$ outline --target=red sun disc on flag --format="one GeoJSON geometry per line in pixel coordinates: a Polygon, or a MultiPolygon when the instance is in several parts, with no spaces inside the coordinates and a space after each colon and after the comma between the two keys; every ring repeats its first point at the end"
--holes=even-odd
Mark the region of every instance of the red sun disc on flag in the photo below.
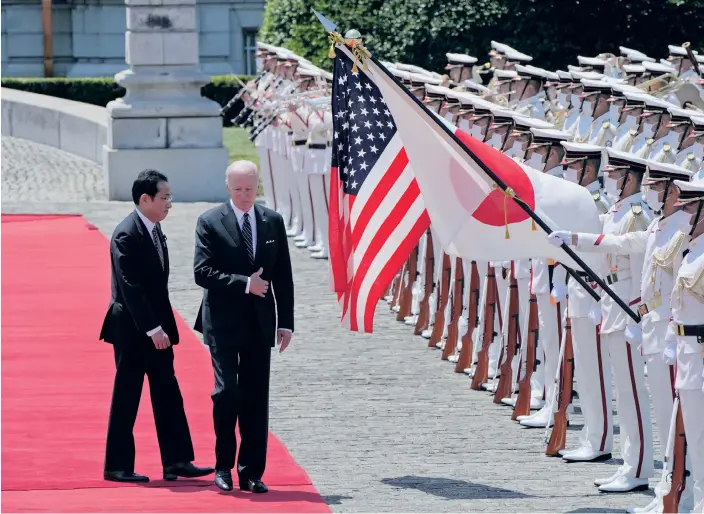
{"type": "MultiPolygon", "coordinates": [[[[520,165],[516,161],[490,146],[478,140],[461,130],[456,130],[456,135],[474,154],[477,160],[484,162],[489,169],[509,187],[513,189],[515,193],[531,210],[535,210],[535,194],[531,180],[520,165]]],[[[474,211],[472,215],[477,221],[492,226],[504,226],[506,222],[510,224],[519,223],[530,217],[515,200],[508,198],[502,190],[497,188],[490,193],[474,211]]]]}

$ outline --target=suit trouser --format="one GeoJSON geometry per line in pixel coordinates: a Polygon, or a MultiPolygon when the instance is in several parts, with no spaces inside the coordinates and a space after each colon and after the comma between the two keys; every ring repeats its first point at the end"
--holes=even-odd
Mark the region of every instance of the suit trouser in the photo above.
{"type": "Polygon", "coordinates": [[[607,344],[612,364],[614,385],[616,389],[616,402],[619,419],[621,452],[624,463],[620,468],[624,476],[639,478],[650,478],[654,475],[652,424],[650,416],[650,399],[645,385],[644,368],[645,362],[637,347],[626,342],[624,330],[602,334],[602,341],[607,344]]]}
{"type": "Polygon", "coordinates": [[[166,466],[182,462],[190,462],[194,460],[194,452],[180,389],[175,375],[173,346],[163,350],[157,350],[151,342],[145,341],[130,345],[113,345],[116,367],[106,446],[105,471],[117,471],[134,472],[135,450],[133,431],[142,392],[145,373],[149,381],[150,394],[161,457],[162,465],[166,466]]]}
{"type": "Polygon", "coordinates": [[[241,480],[250,479],[261,479],[265,471],[268,436],[268,405],[271,347],[262,341],[253,340],[250,345],[236,346],[210,346],[215,382],[215,387],[212,393],[214,426],[216,438],[216,470],[231,470],[234,466],[237,446],[235,428],[238,422],[241,441],[237,460],[238,474],[241,480]]]}
{"type": "Polygon", "coordinates": [[[574,356],[574,371],[582,414],[584,418],[584,426],[580,436],[580,444],[593,450],[610,453],[613,445],[613,427],[611,373],[611,363],[606,345],[601,339],[598,332],[599,328],[587,317],[571,317],[571,327],[574,356]]]}

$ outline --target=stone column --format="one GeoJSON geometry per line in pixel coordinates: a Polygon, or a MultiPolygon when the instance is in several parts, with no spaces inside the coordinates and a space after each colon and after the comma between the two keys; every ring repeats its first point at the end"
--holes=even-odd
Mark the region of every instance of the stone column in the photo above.
{"type": "Polygon", "coordinates": [[[222,122],[219,104],[201,96],[200,90],[211,78],[198,70],[199,52],[196,19],[196,0],[126,0],[127,29],[126,36],[126,63],[131,67],[117,74],[114,79],[127,90],[124,97],[108,103],[107,110],[109,114],[107,142],[103,149],[103,165],[108,184],[108,193],[111,200],[131,200],[131,186],[138,173],[145,168],[157,169],[168,177],[175,201],[219,201],[226,198],[225,171],[228,164],[228,152],[222,142],[222,122]]]}

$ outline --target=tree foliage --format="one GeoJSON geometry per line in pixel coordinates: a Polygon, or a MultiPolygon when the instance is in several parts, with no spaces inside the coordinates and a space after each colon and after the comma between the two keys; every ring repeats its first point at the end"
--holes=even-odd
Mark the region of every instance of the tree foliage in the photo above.
{"type": "Polygon", "coordinates": [[[506,43],[534,57],[532,64],[550,69],[566,69],[566,64],[577,64],[576,55],[593,56],[602,53],[619,54],[619,45],[637,49],[656,58],[667,57],[667,44],[680,45],[688,40],[700,52],[704,51],[704,0],[404,0],[268,0],[260,39],[289,49],[308,58],[319,66],[330,69],[327,34],[311,11],[311,6],[336,23],[341,32],[354,28],[361,32],[369,49],[381,59],[414,64],[440,72],[446,63],[445,52],[469,53],[484,62],[492,40],[506,43]]]}

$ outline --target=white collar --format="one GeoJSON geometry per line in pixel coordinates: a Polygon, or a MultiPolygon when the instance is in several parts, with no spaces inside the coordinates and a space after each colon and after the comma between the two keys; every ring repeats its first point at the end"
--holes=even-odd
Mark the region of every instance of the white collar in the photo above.
{"type": "MultiPolygon", "coordinates": [[[[229,201],[230,205],[234,212],[237,218],[238,222],[241,222],[243,215],[246,213],[234,205],[234,203],[231,198],[229,201]]],[[[255,223],[255,218],[254,205],[247,211],[248,215],[249,213],[250,223],[255,223]]]]}
{"type": "Polygon", "coordinates": [[[135,209],[138,215],[144,224],[146,228],[149,235],[151,236],[155,223],[148,219],[139,209],[135,209]]]}

